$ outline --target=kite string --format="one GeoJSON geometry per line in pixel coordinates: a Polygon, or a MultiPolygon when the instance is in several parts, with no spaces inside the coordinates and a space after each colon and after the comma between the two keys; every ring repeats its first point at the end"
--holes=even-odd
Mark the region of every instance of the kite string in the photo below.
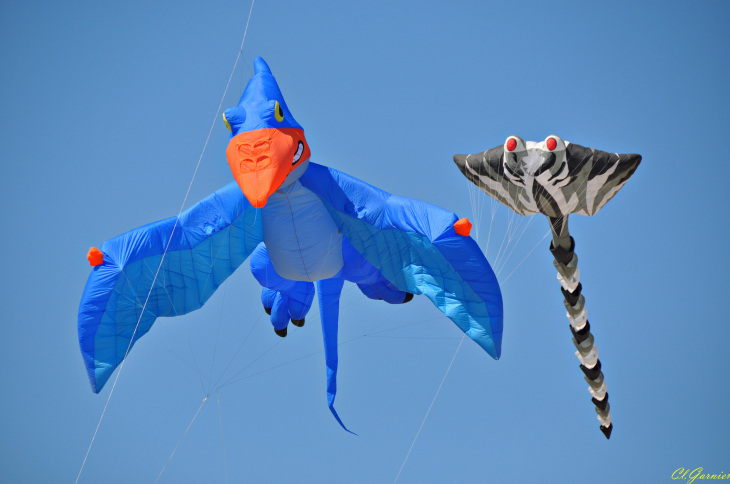
{"type": "MultiPolygon", "coordinates": [[[[244,376],[237,379],[233,379],[250,366],[250,364],[245,367],[235,375],[231,377],[222,384],[217,386],[213,392],[216,392],[224,387],[260,374],[265,373],[308,357],[324,352],[324,349],[322,349],[280,364],[274,366],[258,372],[244,376]]],[[[441,316],[437,318],[433,318],[389,329],[374,332],[373,330],[388,320],[397,315],[402,308],[382,321],[369,331],[361,335],[342,342],[338,343],[338,347],[353,341],[363,338],[371,336],[375,334],[399,329],[404,327],[442,319],[445,316],[441,316]]],[[[359,301],[357,300],[347,305],[350,305],[359,301]]],[[[376,338],[381,336],[372,336],[376,338]]],[[[414,339],[422,339],[420,338],[411,338],[414,339]]],[[[448,338],[451,339],[459,339],[457,338],[448,338]]]]}
{"type": "Polygon", "coordinates": [[[227,462],[225,446],[223,437],[222,416],[220,405],[220,400],[218,392],[216,390],[217,403],[218,401],[219,420],[222,446],[223,450],[224,461],[226,476],[226,483],[228,484],[229,480],[228,477],[227,462]]]}
{"type": "MultiPolygon", "coordinates": [[[[252,361],[247,364],[244,368],[240,370],[232,376],[230,377],[224,382],[219,385],[218,384],[222,378],[228,368],[228,366],[224,371],[219,377],[214,385],[214,389],[209,393],[211,394],[221,388],[229,384],[233,381],[238,381],[242,379],[234,380],[235,378],[260,359],[280,344],[286,340],[281,339],[275,343],[266,350],[252,361]]],[[[364,300],[364,296],[363,298],[358,299],[343,307],[343,308],[353,304],[360,301],[364,300]]],[[[295,328],[292,332],[292,334],[296,332],[300,328],[295,328]]],[[[317,315],[317,317],[321,322],[321,314],[317,315]]],[[[234,359],[235,357],[237,355],[234,355],[234,359]]],[[[234,360],[231,360],[231,364],[232,362],[234,360]]],[[[248,378],[245,377],[241,379],[248,378]]],[[[354,287],[356,286],[351,286],[354,287]]],[[[240,346],[239,349],[240,351],[240,346]]],[[[325,350],[320,350],[323,351],[325,350]]],[[[317,353],[312,353],[315,354],[317,353]]],[[[230,362],[229,365],[230,367],[230,362]]]]}
{"type": "Polygon", "coordinates": [[[161,471],[154,482],[156,483],[159,479],[182,441],[185,437],[193,423],[194,422],[203,406],[206,402],[208,398],[207,396],[201,404],[193,418],[186,429],[183,435],[178,442],[175,448],[163,467],[161,471]]]}
{"type": "Polygon", "coordinates": [[[543,241],[551,232],[550,228],[548,230],[542,238],[538,242],[533,248],[513,270],[504,280],[500,282],[500,286],[502,286],[503,287],[506,282],[511,276],[525,261],[532,253],[543,241]]]}
{"type": "MultiPolygon", "coordinates": [[[[226,368],[213,385],[213,390],[209,391],[208,395],[212,395],[211,394],[224,386],[226,386],[233,381],[240,381],[241,379],[233,380],[240,374],[279,344],[284,340],[282,340],[276,343],[234,375],[230,377],[223,383],[219,385],[218,384],[229,367],[242,347],[246,340],[244,341],[236,352],[226,368]]],[[[375,266],[379,269],[395,255],[393,252],[387,258],[383,260],[379,266],[375,266]]],[[[399,312],[402,308],[401,307],[398,311],[376,325],[374,329],[378,327],[399,312]]],[[[347,305],[340,308],[340,310],[357,302],[364,300],[366,298],[362,298],[352,302],[347,305]]],[[[353,285],[342,293],[343,295],[357,286],[353,285]]],[[[367,336],[366,332],[363,336],[367,336]]],[[[419,249],[419,254],[422,253],[419,249]]],[[[292,332],[296,332],[296,328],[295,330],[292,332]]],[[[252,327],[251,331],[253,331],[252,327]]]]}
{"type": "Polygon", "coordinates": [[[442,380],[424,418],[412,443],[406,456],[398,473],[394,482],[396,484],[399,477],[412,450],[417,440],[434,403],[450,370],[462,344],[466,334],[464,334],[461,339],[461,340],[442,380]]]}
{"type": "Polygon", "coordinates": [[[503,256],[500,262],[500,267],[495,267],[497,274],[497,278],[502,271],[503,271],[522,238],[523,236],[533,223],[535,219],[534,215],[522,218],[527,218],[527,223],[523,226],[521,222],[518,228],[522,229],[515,243],[506,258],[503,256]]]}
{"type": "Polygon", "coordinates": [[[219,320],[218,328],[216,336],[216,341],[213,354],[210,373],[208,380],[209,384],[212,379],[212,375],[215,363],[215,359],[217,351],[220,329],[222,320],[223,310],[225,301],[225,297],[227,292],[227,285],[224,289],[223,300],[222,299],[221,310],[219,320]]]}
{"type": "Polygon", "coordinates": [[[250,9],[241,45],[222,97],[218,107],[198,161],[179,212],[162,256],[159,265],[136,325],[126,352],[116,376],[93,436],[78,475],[75,482],[77,484],[83,471],[86,462],[113,393],[117,382],[122,371],[128,354],[134,341],[135,336],[144,313],[167,252],[188,197],[193,183],[210,139],[220,111],[242,52],[255,0],[252,0],[250,9]]]}

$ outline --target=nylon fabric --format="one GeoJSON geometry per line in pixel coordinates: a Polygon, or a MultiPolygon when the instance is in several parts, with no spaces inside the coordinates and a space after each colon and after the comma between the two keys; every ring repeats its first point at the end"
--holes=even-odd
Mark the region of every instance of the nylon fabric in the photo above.
{"type": "Polygon", "coordinates": [[[275,79],[265,61],[258,56],[254,61],[255,76],[249,81],[241,97],[238,105],[225,111],[224,118],[231,131],[231,138],[226,153],[230,168],[242,191],[254,207],[261,208],[266,205],[268,197],[280,187],[290,173],[309,159],[311,153],[302,128],[295,120],[288,108],[275,79]]]}
{"type": "Polygon", "coordinates": [[[400,291],[426,295],[451,320],[495,359],[500,358],[502,333],[502,298],[496,276],[473,239],[456,234],[452,225],[459,219],[455,214],[427,203],[391,195],[343,173],[311,162],[310,167],[298,181],[319,196],[349,243],[374,266],[400,291]]]}
{"type": "Polygon", "coordinates": [[[339,276],[346,280],[357,284],[362,293],[371,299],[381,299],[390,304],[399,304],[404,302],[407,292],[401,291],[386,278],[383,275],[376,267],[371,264],[345,239],[343,241],[343,256],[345,264],[339,276]]]}
{"type": "Polygon", "coordinates": [[[269,67],[261,57],[257,57],[254,61],[255,74],[249,81],[236,107],[227,109],[224,114],[226,121],[231,125],[231,139],[241,132],[272,128],[289,128],[302,129],[301,125],[296,121],[288,108],[276,81],[269,67]],[[275,107],[278,101],[283,115],[283,121],[276,120],[275,107]]]}
{"type": "Polygon", "coordinates": [[[286,187],[273,193],[262,211],[264,238],[271,261],[278,275],[288,279],[302,281],[314,281],[333,277],[343,268],[342,243],[343,237],[319,197],[306,188],[297,180],[286,187]]]}
{"type": "Polygon", "coordinates": [[[354,434],[343,423],[335,409],[334,405],[337,389],[336,381],[338,362],[338,350],[337,346],[338,334],[339,300],[344,283],[342,278],[334,278],[317,281],[317,288],[320,311],[320,316],[324,343],[325,357],[327,369],[327,389],[328,405],[333,415],[344,430],[354,434]]]}
{"type": "Polygon", "coordinates": [[[251,255],[250,264],[252,274],[263,287],[262,294],[262,302],[265,307],[271,309],[270,319],[275,329],[281,330],[287,327],[290,319],[299,320],[304,318],[311,307],[315,293],[313,282],[295,281],[283,278],[277,274],[271,261],[270,256],[264,243],[260,243],[251,255]]]}
{"type": "Polygon", "coordinates": [[[185,314],[200,308],[223,282],[240,266],[263,238],[260,213],[253,209],[243,195],[234,181],[202,200],[181,214],[174,232],[176,217],[149,224],[126,233],[103,243],[104,264],[94,268],[87,282],[79,307],[78,332],[81,350],[93,392],[98,393],[124,357],[135,329],[139,323],[133,344],[149,331],[157,317],[167,317],[185,314]],[[169,247],[144,313],[140,319],[143,302],[150,290],[154,276],[169,241],[169,247]]]}
{"type": "Polygon", "coordinates": [[[454,226],[460,219],[454,214],[428,203],[392,195],[338,171],[309,162],[309,148],[302,129],[290,113],[268,65],[260,58],[255,58],[255,75],[249,82],[237,107],[225,111],[224,118],[232,134],[226,154],[235,181],[192,207],[180,216],[147,225],[104,243],[102,250],[104,263],[93,270],[82,300],[79,315],[79,338],[93,390],[98,392],[123,358],[132,336],[136,340],[148,332],[157,317],[182,315],[201,307],[219,286],[251,254],[251,272],[263,287],[261,302],[270,312],[272,324],[281,337],[291,319],[302,320],[311,308],[316,280],[327,369],[327,395],[329,408],[340,425],[349,432],[334,408],[337,386],[339,301],[345,279],[356,283],[365,296],[397,305],[411,299],[409,294],[424,294],[451,320],[495,359],[500,357],[502,332],[502,296],[494,273],[475,241],[468,236],[468,221],[461,220],[458,235],[454,226]],[[143,315],[139,301],[151,293],[143,315]]]}

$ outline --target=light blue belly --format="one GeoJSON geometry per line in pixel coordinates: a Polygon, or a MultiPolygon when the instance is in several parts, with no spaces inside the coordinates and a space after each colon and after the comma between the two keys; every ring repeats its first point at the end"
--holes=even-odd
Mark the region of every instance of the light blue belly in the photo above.
{"type": "Polygon", "coordinates": [[[338,273],[343,266],[342,236],[327,210],[318,196],[297,182],[282,188],[271,195],[262,211],[264,242],[277,275],[290,280],[305,281],[314,281],[331,278],[338,273]]]}

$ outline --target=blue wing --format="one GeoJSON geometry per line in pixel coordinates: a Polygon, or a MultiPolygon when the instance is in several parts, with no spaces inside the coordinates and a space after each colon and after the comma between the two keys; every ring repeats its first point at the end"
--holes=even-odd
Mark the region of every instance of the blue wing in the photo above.
{"type": "Polygon", "coordinates": [[[232,182],[199,202],[180,215],[135,229],[103,243],[101,248],[105,263],[94,268],[87,282],[79,307],[78,326],[79,342],[93,392],[98,393],[125,356],[133,338],[133,343],[147,333],[157,318],[182,315],[200,308],[223,282],[240,266],[263,239],[261,216],[248,202],[236,183],[232,182]]]}
{"type": "Polygon", "coordinates": [[[469,237],[456,234],[453,225],[459,219],[455,214],[425,202],[392,195],[336,170],[310,162],[309,168],[299,180],[307,188],[319,196],[349,243],[401,291],[425,295],[451,320],[495,359],[500,358],[502,334],[502,298],[498,282],[490,265],[474,240],[469,237]]]}

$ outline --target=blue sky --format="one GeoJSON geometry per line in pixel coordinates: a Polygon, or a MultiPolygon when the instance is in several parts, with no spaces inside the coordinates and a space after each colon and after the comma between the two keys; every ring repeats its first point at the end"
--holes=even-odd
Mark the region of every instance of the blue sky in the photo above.
{"type": "MultiPolygon", "coordinates": [[[[314,162],[331,166],[390,192],[431,202],[480,222],[479,241],[504,282],[505,326],[502,359],[496,362],[471,341],[464,341],[397,482],[665,482],[675,469],[701,467],[712,473],[729,472],[728,368],[728,182],[730,174],[725,147],[729,130],[730,8],[726,2],[291,2],[256,0],[241,60],[222,107],[235,105],[258,54],[267,60],[297,121],[305,127],[314,162]],[[540,142],[549,134],[603,151],[641,154],[644,162],[623,190],[596,217],[571,217],[589,315],[608,383],[615,429],[610,442],[602,437],[573,349],[542,219],[513,219],[526,231],[506,235],[510,214],[498,207],[492,225],[490,199],[477,197],[485,213],[475,218],[467,182],[450,159],[456,153],[473,153],[497,146],[512,134],[540,142]]],[[[0,482],[74,482],[111,388],[91,393],[78,347],[76,325],[78,303],[88,274],[87,249],[128,230],[178,213],[237,55],[250,2],[5,2],[0,5],[0,219],[4,231],[0,241],[0,388],[0,482]]],[[[459,343],[461,332],[422,296],[402,307],[371,301],[352,288],[342,298],[340,341],[359,338],[341,347],[337,411],[358,437],[343,432],[327,410],[321,336],[314,308],[307,325],[280,342],[262,315],[257,284],[244,264],[201,310],[184,317],[160,320],[130,353],[79,482],[154,482],[201,404],[205,378],[247,377],[223,388],[204,405],[158,482],[233,482],[393,482],[459,343]]],[[[217,121],[188,198],[193,203],[233,179],[224,158],[228,131],[217,121]]]]}

